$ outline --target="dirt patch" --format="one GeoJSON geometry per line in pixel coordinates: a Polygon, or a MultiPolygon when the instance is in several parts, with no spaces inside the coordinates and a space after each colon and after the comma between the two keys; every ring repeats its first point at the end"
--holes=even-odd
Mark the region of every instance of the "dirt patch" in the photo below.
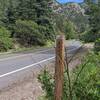
{"type": "Polygon", "coordinates": [[[54,64],[55,63],[51,63],[50,65],[43,67],[45,68],[35,69],[31,76],[24,80],[20,82],[18,82],[7,88],[2,91],[0,91],[0,100],[38,100],[38,96],[39,98],[43,93],[44,95],[44,92],[41,87],[41,85],[38,81],[37,76],[38,78],[38,75],[42,70],[47,69],[51,71],[55,68],[53,68],[54,64]]]}
{"type": "Polygon", "coordinates": [[[23,84],[17,85],[14,87],[8,90],[4,91],[0,93],[0,100],[38,100],[37,96],[38,98],[42,93],[41,85],[39,84],[36,78],[35,79],[31,79],[33,80],[26,82],[21,83],[23,84]]]}
{"type": "Polygon", "coordinates": [[[83,45],[85,46],[84,47],[88,49],[93,49],[94,47],[94,43],[87,43],[83,45]]]}

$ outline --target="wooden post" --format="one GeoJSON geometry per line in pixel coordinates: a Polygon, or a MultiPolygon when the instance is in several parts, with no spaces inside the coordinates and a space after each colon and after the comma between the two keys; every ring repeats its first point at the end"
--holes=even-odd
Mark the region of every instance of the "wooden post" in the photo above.
{"type": "Polygon", "coordinates": [[[63,81],[64,67],[64,37],[65,36],[61,35],[57,37],[56,42],[56,58],[55,71],[55,98],[54,96],[55,100],[61,100],[62,96],[63,88],[63,81]]]}

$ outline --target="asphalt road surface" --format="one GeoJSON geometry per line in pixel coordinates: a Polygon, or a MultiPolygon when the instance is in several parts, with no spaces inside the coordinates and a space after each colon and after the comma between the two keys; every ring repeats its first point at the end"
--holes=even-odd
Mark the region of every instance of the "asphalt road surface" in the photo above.
{"type": "MultiPolygon", "coordinates": [[[[36,66],[38,69],[38,64],[39,66],[43,64],[43,63],[47,63],[53,60],[54,60],[55,56],[55,52],[54,48],[52,48],[50,49],[41,51],[37,52],[39,51],[32,53],[33,52],[29,53],[30,52],[23,54],[25,53],[21,53],[13,55],[10,56],[10,55],[6,57],[7,56],[3,57],[0,57],[0,89],[1,89],[8,86],[10,84],[16,80],[14,79],[16,79],[21,76],[21,77],[23,76],[22,73],[23,71],[25,75],[26,74],[25,71],[26,70],[33,68],[33,70],[36,66]]],[[[83,45],[78,41],[72,40],[74,41],[67,41],[67,43],[65,45],[67,49],[67,52],[70,54],[72,54],[83,45]]]]}

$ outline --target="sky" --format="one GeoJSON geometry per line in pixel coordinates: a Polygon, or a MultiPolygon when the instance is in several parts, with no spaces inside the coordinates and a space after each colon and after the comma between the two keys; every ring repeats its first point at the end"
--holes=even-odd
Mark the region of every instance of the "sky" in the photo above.
{"type": "Polygon", "coordinates": [[[75,2],[80,3],[84,1],[85,0],[57,0],[58,2],[63,3],[71,2],[75,2]]]}

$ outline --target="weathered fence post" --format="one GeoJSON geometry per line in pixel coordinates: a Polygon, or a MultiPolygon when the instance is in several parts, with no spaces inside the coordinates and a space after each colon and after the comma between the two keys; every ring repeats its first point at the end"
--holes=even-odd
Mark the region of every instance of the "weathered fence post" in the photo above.
{"type": "Polygon", "coordinates": [[[54,95],[55,100],[61,100],[62,96],[63,88],[63,81],[64,67],[64,35],[59,35],[56,40],[56,57],[55,70],[55,97],[54,95]]]}

